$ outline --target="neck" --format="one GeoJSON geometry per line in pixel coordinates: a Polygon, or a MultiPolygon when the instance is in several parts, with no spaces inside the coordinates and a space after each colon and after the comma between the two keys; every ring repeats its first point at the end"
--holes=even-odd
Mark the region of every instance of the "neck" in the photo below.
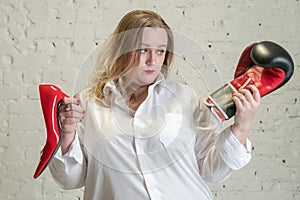
{"type": "Polygon", "coordinates": [[[116,81],[116,84],[123,97],[127,103],[128,107],[134,110],[138,110],[137,109],[141,103],[145,100],[148,94],[148,87],[152,84],[147,85],[139,86],[136,84],[131,84],[129,87],[129,84],[122,84],[122,82],[120,80],[116,81]]]}
{"type": "Polygon", "coordinates": [[[139,99],[146,94],[146,97],[148,93],[148,89],[149,85],[145,85],[147,86],[142,86],[136,89],[131,96],[130,99],[134,99],[138,100],[139,99]]]}
{"type": "Polygon", "coordinates": [[[147,86],[142,86],[136,89],[131,96],[128,102],[128,105],[131,109],[136,110],[137,110],[137,109],[140,105],[147,97],[148,93],[148,89],[149,85],[145,85],[147,86]]]}

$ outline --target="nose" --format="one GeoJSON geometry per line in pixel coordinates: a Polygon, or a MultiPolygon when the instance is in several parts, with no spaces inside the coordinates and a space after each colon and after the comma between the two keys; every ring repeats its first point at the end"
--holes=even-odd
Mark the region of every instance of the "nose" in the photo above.
{"type": "Polygon", "coordinates": [[[155,50],[149,50],[148,52],[146,64],[149,65],[155,65],[156,63],[156,59],[155,50]]]}

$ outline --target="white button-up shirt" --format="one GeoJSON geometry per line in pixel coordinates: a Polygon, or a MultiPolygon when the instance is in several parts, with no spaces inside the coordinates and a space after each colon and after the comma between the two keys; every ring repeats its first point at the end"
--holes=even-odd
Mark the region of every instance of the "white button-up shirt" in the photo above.
{"type": "Polygon", "coordinates": [[[114,82],[108,82],[104,88],[106,96],[105,100],[111,107],[100,106],[92,99],[87,100],[83,92],[81,96],[81,101],[86,112],[83,123],[78,124],[76,137],[67,153],[63,156],[60,149],[49,165],[52,176],[61,187],[67,189],[79,188],[84,186],[84,200],[144,200],[148,199],[157,200],[207,200],[213,198],[206,182],[220,182],[228,178],[233,170],[240,169],[248,163],[251,157],[251,144],[247,139],[246,149],[231,132],[229,127],[220,132],[221,124],[200,101],[192,90],[186,85],[167,81],[162,77],[148,88],[148,96],[136,111],[130,110],[114,82]]]}

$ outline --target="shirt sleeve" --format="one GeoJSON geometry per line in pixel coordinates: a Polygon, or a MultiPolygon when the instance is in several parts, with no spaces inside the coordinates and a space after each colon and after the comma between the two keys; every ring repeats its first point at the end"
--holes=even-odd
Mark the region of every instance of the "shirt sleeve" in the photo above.
{"type": "Polygon", "coordinates": [[[246,142],[246,146],[242,145],[232,132],[231,131],[229,126],[228,128],[223,131],[222,134],[219,135],[216,146],[217,150],[224,161],[231,169],[236,170],[240,169],[249,163],[249,162],[251,158],[251,143],[247,138],[246,142]]]}
{"type": "Polygon", "coordinates": [[[66,154],[62,155],[61,150],[61,148],[59,148],[55,156],[51,162],[49,164],[49,168],[52,176],[56,182],[61,188],[66,189],[75,189],[84,186],[86,173],[86,163],[85,158],[80,146],[79,138],[78,137],[76,133],[76,136],[70,147],[69,151],[66,154]]]}
{"type": "Polygon", "coordinates": [[[204,104],[202,100],[196,107],[194,114],[194,118],[196,123],[196,133],[195,152],[198,164],[200,174],[206,181],[211,182],[221,182],[227,179],[231,174],[233,170],[237,170],[242,168],[250,161],[251,157],[251,142],[247,139],[246,147],[239,142],[238,139],[234,136],[229,127],[223,130],[222,129],[222,122],[216,118],[204,104]]]}

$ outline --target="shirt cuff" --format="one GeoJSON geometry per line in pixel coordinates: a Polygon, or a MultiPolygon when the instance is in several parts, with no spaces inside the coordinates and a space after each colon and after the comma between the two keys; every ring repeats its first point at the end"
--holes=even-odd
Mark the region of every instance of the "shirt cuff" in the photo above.
{"type": "Polygon", "coordinates": [[[251,158],[251,143],[247,138],[246,142],[246,146],[242,145],[239,141],[230,130],[230,127],[229,127],[223,131],[219,136],[218,140],[217,141],[216,147],[221,156],[224,161],[231,169],[236,170],[240,169],[249,163],[249,162],[251,158]]]}
{"type": "Polygon", "coordinates": [[[66,159],[73,158],[77,163],[82,164],[83,162],[83,156],[80,145],[79,139],[77,134],[76,134],[74,139],[70,147],[68,152],[66,154],[62,155],[61,147],[60,146],[55,156],[55,158],[59,160],[64,163],[66,159]]]}

